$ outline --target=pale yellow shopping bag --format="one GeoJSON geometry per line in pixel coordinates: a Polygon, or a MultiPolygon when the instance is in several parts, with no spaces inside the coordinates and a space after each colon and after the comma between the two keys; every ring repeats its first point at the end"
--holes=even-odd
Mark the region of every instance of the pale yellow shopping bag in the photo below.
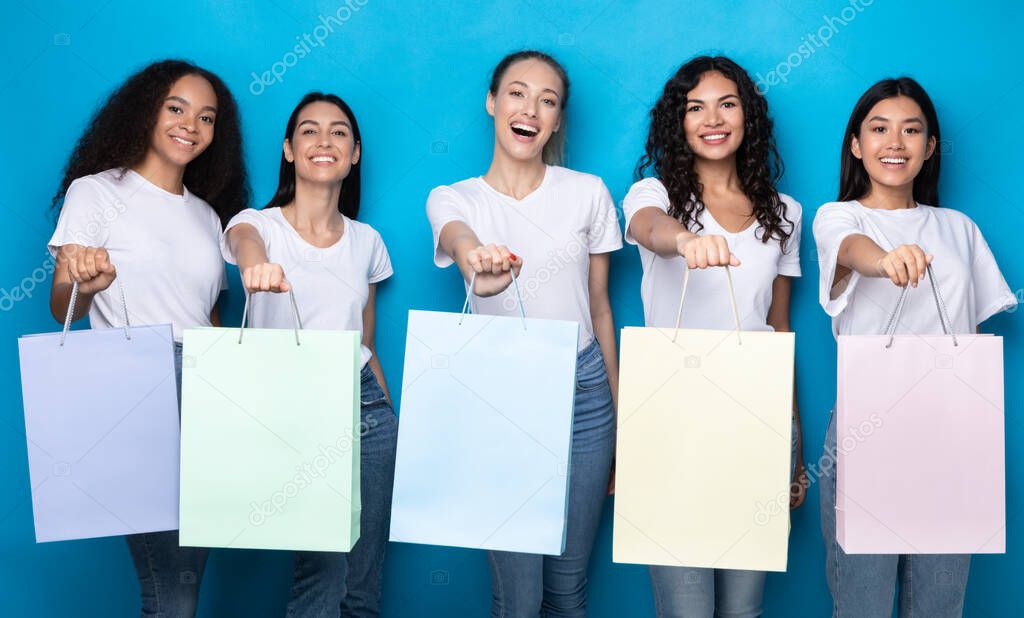
{"type": "Polygon", "coordinates": [[[623,328],[621,339],[613,561],[623,563],[777,571],[786,570],[788,537],[794,350],[793,333],[741,332],[728,268],[723,277],[723,311],[726,282],[737,327],[735,331],[679,329],[688,276],[684,280],[676,328],[623,328]]]}

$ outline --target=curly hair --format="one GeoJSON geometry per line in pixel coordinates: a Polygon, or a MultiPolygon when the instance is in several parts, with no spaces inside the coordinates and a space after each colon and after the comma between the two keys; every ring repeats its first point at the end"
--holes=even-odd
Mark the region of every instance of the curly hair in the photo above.
{"type": "Polygon", "coordinates": [[[690,230],[699,231],[704,228],[698,218],[705,208],[702,199],[703,186],[695,170],[695,155],[687,142],[683,123],[688,100],[687,96],[707,72],[718,72],[736,84],[744,116],[744,138],[736,154],[736,169],[743,192],[752,203],[762,243],[776,237],[784,248],[794,229],[794,224],[785,215],[785,207],[775,186],[782,175],[783,167],[772,132],[773,124],[768,114],[767,102],[744,69],[726,56],[699,56],[684,64],[666,84],[662,94],[651,111],[651,122],[645,150],[634,171],[638,181],[651,169],[665,186],[670,200],[669,214],[690,230]]]}
{"type": "Polygon", "coordinates": [[[130,77],[110,95],[92,118],[76,145],[65,167],[62,181],[50,204],[55,218],[70,185],[75,179],[119,167],[123,173],[143,160],[149,148],[159,109],[174,83],[185,75],[197,75],[209,82],[217,97],[217,112],[212,143],[186,167],[183,181],[190,192],[208,202],[218,214],[223,226],[234,215],[246,207],[249,201],[249,188],[243,160],[240,115],[236,101],[223,81],[214,74],[191,63],[179,60],[163,60],[149,65],[130,77]]]}

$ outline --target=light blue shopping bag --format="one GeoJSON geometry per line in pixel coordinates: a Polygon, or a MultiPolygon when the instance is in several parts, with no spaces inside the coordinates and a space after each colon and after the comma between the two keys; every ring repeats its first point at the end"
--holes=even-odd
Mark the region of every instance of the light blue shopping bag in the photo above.
{"type": "Polygon", "coordinates": [[[412,310],[409,315],[390,537],[393,541],[557,555],[564,551],[577,346],[579,325],[575,322],[465,314],[472,300],[468,296],[462,314],[412,310]]]}
{"type": "Polygon", "coordinates": [[[178,484],[179,428],[172,325],[130,326],[122,290],[125,326],[120,328],[68,331],[78,290],[75,284],[63,332],[24,336],[19,339],[20,363],[36,542],[99,537],[176,529],[178,525],[178,484]]]}

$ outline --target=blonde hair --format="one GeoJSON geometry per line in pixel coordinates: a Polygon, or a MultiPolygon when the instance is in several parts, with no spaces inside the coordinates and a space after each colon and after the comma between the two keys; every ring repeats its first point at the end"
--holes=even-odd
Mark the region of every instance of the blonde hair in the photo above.
{"type": "Polygon", "coordinates": [[[542,151],[542,158],[545,164],[552,165],[562,165],[565,160],[566,132],[566,117],[565,110],[569,99],[570,83],[567,73],[563,66],[549,54],[535,50],[522,50],[507,55],[498,63],[492,73],[489,90],[492,95],[496,96],[502,79],[510,66],[515,63],[522,60],[537,60],[545,63],[557,74],[563,84],[563,93],[560,99],[560,109],[561,117],[560,129],[552,134],[542,151]]]}

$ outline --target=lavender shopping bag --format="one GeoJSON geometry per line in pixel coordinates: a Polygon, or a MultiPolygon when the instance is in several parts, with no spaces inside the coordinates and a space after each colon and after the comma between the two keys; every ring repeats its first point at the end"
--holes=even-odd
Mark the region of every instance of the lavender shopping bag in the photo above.
{"type": "Polygon", "coordinates": [[[929,267],[928,277],[946,334],[941,336],[893,335],[908,292],[904,288],[884,335],[838,337],[837,464],[837,540],[847,553],[894,554],[970,553],[1005,553],[1005,483],[1002,337],[950,333],[949,320],[929,267]]]}
{"type": "Polygon", "coordinates": [[[24,336],[19,339],[20,363],[36,542],[88,538],[176,529],[178,525],[178,484],[179,430],[172,325],[129,326],[127,309],[124,305],[125,327],[116,329],[68,331],[77,293],[75,285],[63,332],[24,336]]]}

